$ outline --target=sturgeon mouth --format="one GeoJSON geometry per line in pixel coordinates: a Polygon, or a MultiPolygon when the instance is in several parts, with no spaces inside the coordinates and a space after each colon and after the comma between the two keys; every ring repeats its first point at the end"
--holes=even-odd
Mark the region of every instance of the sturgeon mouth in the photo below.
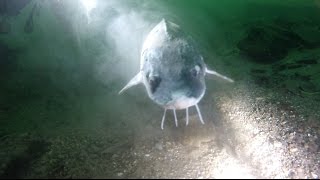
{"type": "Polygon", "coordinates": [[[166,109],[174,109],[176,110],[185,109],[192,106],[196,105],[203,97],[205,93],[205,90],[204,90],[200,93],[202,94],[194,95],[191,93],[190,92],[186,93],[186,91],[176,91],[171,93],[171,101],[167,102],[163,107],[166,109]]]}
{"type": "Polygon", "coordinates": [[[203,92],[198,98],[192,97],[188,97],[184,95],[182,95],[178,93],[172,95],[173,99],[176,99],[167,103],[164,107],[165,108],[161,123],[161,129],[163,129],[164,123],[166,117],[166,113],[167,109],[172,109],[174,114],[175,122],[176,127],[178,127],[178,122],[176,114],[176,110],[185,109],[186,109],[186,126],[188,125],[189,121],[189,115],[188,108],[194,106],[196,107],[199,117],[200,122],[203,124],[204,124],[200,109],[198,106],[198,102],[201,100],[204,95],[205,91],[203,91],[203,92]]]}
{"type": "Polygon", "coordinates": [[[174,109],[178,110],[181,109],[185,109],[187,108],[195,105],[200,101],[201,97],[198,98],[190,97],[183,96],[179,98],[171,101],[167,103],[164,107],[167,109],[174,109]]]}
{"type": "MultiPolygon", "coordinates": [[[[201,114],[200,107],[199,109],[198,104],[193,105],[196,107],[199,117],[199,119],[202,124],[204,124],[204,122],[201,114]]],[[[164,127],[163,129],[165,118],[166,120],[166,116],[167,108],[165,108],[161,123],[161,128],[163,131],[164,127]]],[[[189,121],[189,116],[188,109],[190,106],[184,109],[186,109],[186,126],[188,125],[189,121]]],[[[177,128],[178,126],[178,122],[176,114],[176,109],[173,109],[174,119],[175,117],[175,124],[177,128]]]]}

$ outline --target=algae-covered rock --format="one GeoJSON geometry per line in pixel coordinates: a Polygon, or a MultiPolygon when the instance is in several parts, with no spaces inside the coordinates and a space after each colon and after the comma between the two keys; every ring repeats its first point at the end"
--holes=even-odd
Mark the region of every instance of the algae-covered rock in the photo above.
{"type": "Polygon", "coordinates": [[[302,38],[295,32],[288,28],[278,26],[274,25],[270,25],[264,24],[266,25],[255,25],[249,28],[247,32],[246,37],[239,41],[237,46],[241,53],[249,57],[256,62],[261,63],[272,63],[280,60],[286,57],[290,50],[295,49],[308,49],[316,47],[316,43],[312,43],[308,42],[302,38]]]}

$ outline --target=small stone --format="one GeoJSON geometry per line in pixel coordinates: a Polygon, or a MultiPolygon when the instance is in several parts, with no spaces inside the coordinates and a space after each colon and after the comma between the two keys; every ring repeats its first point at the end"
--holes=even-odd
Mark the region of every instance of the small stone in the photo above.
{"type": "Polygon", "coordinates": [[[118,154],[114,154],[113,153],[112,158],[118,158],[120,156],[118,154]]]}
{"type": "Polygon", "coordinates": [[[92,150],[95,152],[99,152],[99,148],[95,145],[92,145],[92,150]]]}
{"type": "Polygon", "coordinates": [[[260,130],[258,129],[254,129],[253,134],[255,135],[259,134],[260,130]]]}
{"type": "Polygon", "coordinates": [[[155,147],[157,149],[161,151],[162,150],[163,150],[162,142],[161,144],[160,142],[156,144],[155,147]]]}
{"type": "Polygon", "coordinates": [[[273,178],[276,179],[284,179],[284,177],[283,176],[279,174],[280,175],[277,175],[273,178]]]}
{"type": "Polygon", "coordinates": [[[302,173],[303,171],[303,169],[301,168],[297,168],[297,172],[302,173]]]}
{"type": "Polygon", "coordinates": [[[295,133],[290,133],[289,138],[291,140],[293,140],[295,136],[295,133]]]}
{"type": "Polygon", "coordinates": [[[288,177],[293,177],[296,173],[291,169],[290,169],[287,174],[288,177]]]}
{"type": "Polygon", "coordinates": [[[150,157],[150,154],[145,154],[146,157],[150,157]]]}
{"type": "Polygon", "coordinates": [[[298,150],[298,148],[291,148],[290,151],[292,153],[299,151],[298,150]]]}
{"type": "Polygon", "coordinates": [[[301,168],[297,168],[297,170],[296,170],[299,178],[304,178],[305,174],[303,169],[301,168]]]}
{"type": "Polygon", "coordinates": [[[304,129],[300,128],[299,127],[298,132],[302,133],[304,131],[302,130],[304,129]]]}
{"type": "Polygon", "coordinates": [[[311,172],[311,174],[314,179],[318,179],[319,176],[313,172],[311,172]]]}
{"type": "Polygon", "coordinates": [[[124,173],[120,172],[116,174],[118,175],[116,176],[120,176],[119,177],[124,175],[122,174],[124,173]]]}
{"type": "Polygon", "coordinates": [[[278,148],[282,147],[282,146],[281,142],[275,141],[274,143],[274,147],[278,148]]]}

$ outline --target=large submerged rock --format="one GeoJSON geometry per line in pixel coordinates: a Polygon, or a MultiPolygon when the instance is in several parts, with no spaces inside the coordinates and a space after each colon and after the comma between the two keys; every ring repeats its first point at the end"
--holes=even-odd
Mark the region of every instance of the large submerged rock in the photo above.
{"type": "Polygon", "coordinates": [[[271,24],[266,24],[264,25],[254,25],[249,28],[246,35],[244,39],[240,40],[237,46],[241,53],[247,56],[256,62],[261,63],[272,63],[280,60],[286,57],[290,50],[295,49],[309,49],[317,47],[318,43],[314,42],[310,42],[301,37],[301,36],[289,28],[284,26],[279,26],[271,24]]]}

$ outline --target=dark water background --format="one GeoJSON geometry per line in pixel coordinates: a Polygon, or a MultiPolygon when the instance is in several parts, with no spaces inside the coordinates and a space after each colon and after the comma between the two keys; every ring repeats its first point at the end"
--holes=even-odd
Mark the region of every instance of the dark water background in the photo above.
{"type": "MultiPolygon", "coordinates": [[[[160,129],[161,108],[152,103],[148,98],[142,86],[138,86],[127,91],[125,95],[118,96],[118,91],[138,72],[140,50],[144,37],[163,17],[178,24],[197,41],[208,65],[219,72],[240,82],[247,78],[256,80],[258,85],[266,88],[281,85],[290,92],[300,95],[304,93],[313,94],[312,99],[319,103],[320,81],[319,56],[320,36],[320,1],[316,0],[199,0],[149,0],[145,1],[135,0],[104,0],[96,1],[96,5],[90,12],[80,0],[61,1],[55,0],[35,0],[31,1],[7,0],[0,0],[0,137],[3,141],[0,164],[2,177],[37,177],[37,173],[43,175],[45,171],[39,172],[29,169],[38,157],[50,151],[49,139],[64,137],[70,137],[72,133],[98,136],[97,141],[114,139],[122,141],[128,137],[152,136],[152,132],[145,129],[150,124],[160,129]],[[281,84],[286,76],[298,81],[281,84]]],[[[47,176],[56,177],[67,177],[61,170],[54,171],[49,167],[47,176]]],[[[76,145],[64,149],[65,152],[72,151],[78,147],[76,145]]],[[[77,158],[81,156],[81,152],[73,157],[77,158]]]]}

